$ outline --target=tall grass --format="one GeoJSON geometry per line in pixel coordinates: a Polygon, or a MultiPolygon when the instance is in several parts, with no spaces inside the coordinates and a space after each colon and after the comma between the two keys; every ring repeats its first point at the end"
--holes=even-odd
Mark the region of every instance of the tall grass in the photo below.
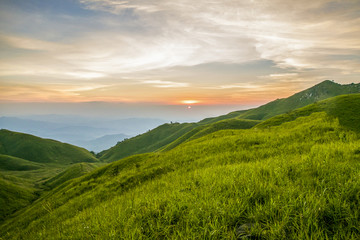
{"type": "Polygon", "coordinates": [[[3,239],[240,239],[360,239],[360,212],[358,207],[360,202],[360,140],[358,134],[340,125],[338,119],[323,112],[318,112],[277,126],[261,129],[219,131],[180,145],[169,151],[132,156],[108,165],[80,178],[65,182],[0,227],[0,232],[3,239]]]}

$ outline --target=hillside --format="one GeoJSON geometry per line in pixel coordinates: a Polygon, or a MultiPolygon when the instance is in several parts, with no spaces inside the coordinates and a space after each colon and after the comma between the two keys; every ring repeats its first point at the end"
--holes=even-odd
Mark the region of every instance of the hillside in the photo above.
{"type": "Polygon", "coordinates": [[[283,99],[278,99],[274,101],[254,109],[245,112],[239,115],[240,118],[262,120],[267,119],[274,116],[288,112],[295,109],[300,108],[313,103],[329,98],[345,94],[360,93],[360,83],[356,84],[351,84],[343,85],[336,83],[332,81],[326,80],[310,88],[295,94],[287,98],[283,99]]]}
{"type": "Polygon", "coordinates": [[[100,159],[106,162],[111,162],[135,154],[171,149],[181,143],[197,138],[197,136],[202,136],[206,133],[210,133],[217,130],[226,129],[242,129],[251,128],[254,124],[248,124],[250,120],[261,121],[277,115],[286,113],[324,99],[344,94],[356,93],[360,93],[360,84],[353,84],[343,85],[327,80],[285,99],[279,99],[254,109],[237,111],[217,117],[211,118],[207,118],[197,123],[171,124],[165,124],[139,136],[122,141],[115,146],[102,152],[98,155],[100,159]]]}
{"type": "Polygon", "coordinates": [[[174,141],[167,145],[163,148],[160,150],[164,151],[168,151],[181,144],[188,141],[194,140],[201,137],[220,130],[229,129],[247,129],[251,128],[261,122],[261,121],[254,120],[238,119],[228,119],[224,120],[220,120],[216,122],[203,125],[201,125],[186,133],[174,141]]]}
{"type": "Polygon", "coordinates": [[[17,171],[23,171],[40,169],[40,168],[44,167],[44,165],[26,160],[19,158],[6,155],[0,154],[0,170],[17,171]]]}
{"type": "Polygon", "coordinates": [[[334,117],[338,119],[341,125],[353,131],[360,132],[360,112],[358,111],[360,108],[360,94],[353,94],[349,95],[343,95],[321,101],[293,111],[288,113],[276,116],[261,123],[256,126],[257,127],[262,128],[279,125],[285,122],[292,121],[297,118],[303,116],[307,116],[315,112],[325,112],[329,115],[334,117]]]}
{"type": "Polygon", "coordinates": [[[167,123],[160,126],[152,130],[145,133],[129,139],[126,139],[108,150],[102,152],[97,156],[103,161],[107,162],[111,162],[131,155],[155,151],[168,144],[175,140],[187,132],[190,131],[198,125],[195,123],[170,123],[172,124],[167,123]]]}
{"type": "Polygon", "coordinates": [[[272,239],[359,239],[360,211],[358,207],[360,203],[359,193],[360,189],[360,134],[352,130],[357,128],[360,110],[359,95],[355,94],[330,99],[319,102],[302,114],[288,113],[295,118],[283,118],[282,122],[270,120],[267,125],[244,130],[221,130],[181,144],[168,151],[137,155],[125,158],[107,165],[80,178],[71,180],[54,189],[29,207],[23,210],[0,226],[0,236],[6,239],[64,239],[70,236],[74,239],[272,239]],[[349,125],[354,119],[358,120],[355,125],[349,125]]]}
{"type": "Polygon", "coordinates": [[[97,167],[89,163],[78,163],[72,165],[68,168],[59,174],[51,178],[44,182],[44,185],[49,188],[52,189],[56,187],[69,180],[79,177],[88,173],[95,169],[97,167]]]}
{"type": "Polygon", "coordinates": [[[29,161],[41,163],[49,163],[68,164],[80,162],[97,162],[96,157],[86,150],[69,144],[63,143],[53,140],[48,139],[44,139],[30,135],[21,133],[14,132],[3,129],[0,132],[0,154],[7,155],[15,157],[24,159],[29,161]]]}
{"type": "Polygon", "coordinates": [[[24,187],[17,185],[12,182],[5,179],[0,174],[0,223],[6,219],[10,215],[19,209],[28,206],[37,197],[34,193],[34,189],[24,187]]]}

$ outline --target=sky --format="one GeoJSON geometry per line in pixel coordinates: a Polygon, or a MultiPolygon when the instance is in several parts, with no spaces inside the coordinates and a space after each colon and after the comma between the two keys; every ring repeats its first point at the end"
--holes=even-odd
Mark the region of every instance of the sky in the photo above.
{"type": "Polygon", "coordinates": [[[304,0],[300,1],[276,0],[129,0],[0,0],[0,115],[25,113],[79,113],[84,106],[103,106],[91,108],[87,112],[97,112],[106,105],[110,113],[120,109],[136,109],[125,116],[184,114],[189,118],[199,118],[211,113],[215,114],[257,106],[276,99],[286,97],[328,79],[343,84],[360,81],[360,0],[331,1],[327,0],[304,0]],[[40,111],[45,106],[53,106],[40,111]]]}

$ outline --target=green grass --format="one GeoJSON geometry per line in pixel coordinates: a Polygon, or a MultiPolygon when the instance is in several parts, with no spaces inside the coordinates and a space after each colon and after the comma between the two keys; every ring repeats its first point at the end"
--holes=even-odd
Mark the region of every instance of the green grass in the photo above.
{"type": "Polygon", "coordinates": [[[16,211],[24,207],[29,205],[36,197],[34,193],[34,189],[28,187],[22,186],[15,184],[11,181],[9,181],[0,175],[0,224],[10,215],[16,211]]]}
{"type": "Polygon", "coordinates": [[[265,120],[280,114],[283,114],[291,111],[325,99],[341,95],[347,94],[360,93],[360,83],[356,84],[351,84],[343,85],[327,80],[326,80],[310,88],[295,94],[287,98],[281,99],[276,100],[256,108],[242,111],[238,111],[234,112],[212,119],[205,119],[205,121],[216,121],[217,119],[240,118],[244,119],[265,120]]]}
{"type": "Polygon", "coordinates": [[[170,150],[179,145],[185,142],[193,140],[209,134],[220,130],[229,129],[248,129],[256,125],[262,121],[253,120],[239,119],[227,119],[223,120],[219,120],[216,122],[203,125],[199,126],[188,132],[183,135],[160,150],[165,151],[166,151],[170,150]]]}
{"type": "Polygon", "coordinates": [[[342,124],[336,117],[325,112],[316,112],[279,125],[243,130],[221,130],[182,144],[169,151],[137,155],[122,159],[92,172],[82,177],[68,181],[43,196],[29,207],[22,210],[13,218],[6,221],[0,228],[0,235],[5,239],[197,239],[237,239],[243,236],[253,239],[360,239],[360,233],[360,146],[360,139],[358,134],[342,124]]]}
{"type": "Polygon", "coordinates": [[[80,162],[96,162],[98,161],[96,157],[86,150],[69,144],[63,143],[53,140],[48,139],[44,139],[27,134],[14,132],[3,129],[0,132],[0,154],[13,156],[14,157],[21,158],[30,161],[41,163],[47,163],[68,164],[80,162]]]}
{"type": "Polygon", "coordinates": [[[115,146],[109,149],[104,151],[99,154],[100,160],[107,162],[110,162],[135,154],[151,152],[158,150],[163,147],[172,142],[184,134],[196,127],[198,125],[195,123],[173,123],[169,124],[164,124],[154,129],[143,134],[137,136],[130,139],[125,140],[119,143],[115,146]]]}
{"type": "Polygon", "coordinates": [[[351,94],[349,95],[343,95],[321,101],[296,110],[285,114],[279,115],[263,122],[258,124],[256,127],[262,128],[266,127],[279,125],[285,122],[291,121],[301,116],[307,116],[315,112],[319,112],[324,111],[330,115],[339,119],[341,125],[355,131],[360,132],[360,94],[351,94]]]}
{"type": "Polygon", "coordinates": [[[6,155],[0,154],[0,170],[19,171],[35,170],[43,167],[44,165],[26,160],[19,158],[14,157],[6,155]]]}
{"type": "Polygon", "coordinates": [[[71,179],[79,177],[94,170],[97,167],[93,164],[89,163],[78,163],[72,165],[65,170],[59,174],[47,180],[43,183],[43,185],[52,189],[71,179]]]}

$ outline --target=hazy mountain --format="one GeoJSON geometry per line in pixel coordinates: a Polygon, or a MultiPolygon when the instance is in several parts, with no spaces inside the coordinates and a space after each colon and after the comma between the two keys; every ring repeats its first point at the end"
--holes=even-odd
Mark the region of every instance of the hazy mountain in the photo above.
{"type": "Polygon", "coordinates": [[[106,135],[92,140],[84,141],[74,141],[75,145],[83,147],[89,150],[90,151],[99,152],[109,148],[124,140],[125,139],[132,137],[131,136],[123,134],[114,134],[110,135],[106,135]]]}
{"type": "Polygon", "coordinates": [[[109,148],[125,138],[139,134],[149,130],[165,122],[166,121],[158,119],[136,118],[114,120],[104,119],[92,119],[76,116],[50,115],[38,115],[36,116],[26,116],[29,118],[9,117],[0,117],[0,128],[8,129],[8,130],[31,134],[44,138],[48,138],[84,147],[88,150],[98,152],[109,148]],[[98,138],[105,137],[102,139],[98,138]]]}

